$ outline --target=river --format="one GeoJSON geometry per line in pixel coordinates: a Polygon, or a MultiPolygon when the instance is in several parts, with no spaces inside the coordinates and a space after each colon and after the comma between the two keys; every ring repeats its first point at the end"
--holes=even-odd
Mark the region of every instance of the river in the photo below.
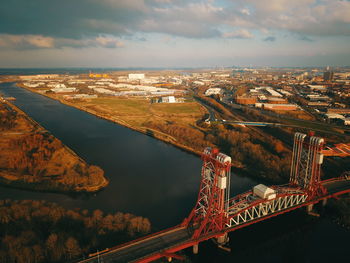
{"type": "MultiPolygon", "coordinates": [[[[11,83],[1,83],[0,92],[7,96],[16,97],[14,104],[20,108],[89,163],[100,166],[111,181],[108,187],[94,195],[88,194],[71,195],[28,191],[4,187],[0,187],[0,199],[42,199],[55,202],[67,208],[100,209],[106,213],[119,211],[131,213],[149,218],[153,226],[157,230],[178,224],[188,215],[196,201],[200,178],[201,161],[198,157],[153,138],[99,118],[51,99],[20,88],[11,83]]],[[[317,219],[306,216],[304,212],[300,210],[288,215],[284,215],[252,227],[248,229],[242,229],[231,234],[231,245],[234,251],[231,255],[219,253],[209,241],[202,245],[203,253],[191,259],[196,262],[230,262],[234,260],[243,260],[249,262],[261,259],[271,262],[295,262],[294,257],[299,256],[302,262],[325,262],[329,259],[342,258],[349,255],[348,251],[350,232],[325,218],[317,219]],[[290,256],[292,248],[297,252],[296,256],[290,256]]],[[[231,182],[231,191],[233,195],[244,191],[258,183],[250,178],[232,175],[231,182]]]]}

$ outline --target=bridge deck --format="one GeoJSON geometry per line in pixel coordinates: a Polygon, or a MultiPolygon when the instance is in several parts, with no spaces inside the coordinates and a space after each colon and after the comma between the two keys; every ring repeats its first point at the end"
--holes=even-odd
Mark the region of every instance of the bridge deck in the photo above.
{"type": "Polygon", "coordinates": [[[137,241],[133,243],[127,244],[125,246],[117,247],[97,256],[97,255],[93,257],[80,261],[81,263],[104,262],[104,263],[111,262],[134,262],[150,256],[151,254],[158,253],[175,246],[175,247],[185,243],[190,240],[191,236],[187,228],[181,227],[176,228],[168,230],[141,240],[137,241]]]}

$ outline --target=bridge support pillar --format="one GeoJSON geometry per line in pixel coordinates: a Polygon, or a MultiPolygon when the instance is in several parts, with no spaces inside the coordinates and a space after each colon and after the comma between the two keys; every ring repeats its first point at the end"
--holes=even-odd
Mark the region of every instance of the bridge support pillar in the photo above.
{"type": "Polygon", "coordinates": [[[327,202],[327,198],[326,198],[322,200],[322,206],[326,206],[327,202]]]}
{"type": "Polygon", "coordinates": [[[217,241],[218,248],[219,248],[227,252],[231,252],[231,248],[226,246],[225,245],[229,242],[229,238],[227,233],[224,234],[224,235],[217,237],[216,241],[217,241]]]}
{"type": "Polygon", "coordinates": [[[309,204],[311,205],[307,205],[307,211],[308,215],[315,216],[316,217],[320,217],[320,214],[317,213],[313,211],[313,204],[309,204]]]}
{"type": "Polygon", "coordinates": [[[308,204],[306,208],[308,213],[312,212],[313,208],[313,204],[310,204],[309,206],[308,204]]]}
{"type": "Polygon", "coordinates": [[[193,254],[196,254],[194,255],[198,254],[199,249],[198,244],[194,244],[196,245],[193,245],[193,254]]]}
{"type": "Polygon", "coordinates": [[[228,243],[229,242],[229,238],[227,233],[224,234],[224,235],[217,237],[217,241],[218,245],[224,245],[228,243]]]}

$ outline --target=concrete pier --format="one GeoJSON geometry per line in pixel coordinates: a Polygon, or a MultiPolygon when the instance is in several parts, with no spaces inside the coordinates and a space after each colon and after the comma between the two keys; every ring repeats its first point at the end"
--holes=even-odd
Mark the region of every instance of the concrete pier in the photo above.
{"type": "Polygon", "coordinates": [[[327,202],[327,198],[325,199],[323,199],[322,202],[322,206],[326,206],[327,202]]]}
{"type": "Polygon", "coordinates": [[[308,213],[312,212],[313,206],[313,204],[310,204],[309,206],[308,204],[306,208],[308,213]]]}
{"type": "Polygon", "coordinates": [[[194,245],[193,246],[193,254],[196,254],[194,255],[198,254],[199,249],[198,244],[194,245]]]}
{"type": "Polygon", "coordinates": [[[227,233],[226,233],[223,235],[218,237],[217,240],[218,245],[224,245],[228,243],[229,242],[229,238],[227,233]]]}
{"type": "Polygon", "coordinates": [[[314,216],[316,217],[320,217],[320,214],[313,211],[313,206],[315,205],[311,204],[309,205],[307,205],[307,211],[308,215],[314,216]]]}

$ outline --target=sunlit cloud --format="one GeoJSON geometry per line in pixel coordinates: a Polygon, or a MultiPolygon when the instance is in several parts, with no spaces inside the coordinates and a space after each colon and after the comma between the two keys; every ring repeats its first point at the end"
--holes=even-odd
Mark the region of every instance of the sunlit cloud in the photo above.
{"type": "Polygon", "coordinates": [[[115,48],[120,48],[125,46],[125,43],[118,39],[114,37],[108,36],[98,36],[94,38],[80,39],[58,38],[49,37],[45,37],[40,35],[18,35],[0,34],[0,48],[10,49],[8,48],[25,50],[28,49],[37,49],[46,48],[44,49],[70,47],[75,48],[92,47],[115,48]]]}
{"type": "Polygon", "coordinates": [[[53,48],[54,46],[54,39],[51,37],[45,37],[41,35],[15,35],[3,34],[1,35],[0,36],[0,47],[11,47],[24,49],[31,48],[53,48]]]}
{"type": "Polygon", "coordinates": [[[245,39],[249,39],[254,37],[253,34],[248,31],[244,29],[242,29],[232,32],[227,32],[223,33],[223,37],[226,38],[230,38],[245,39]]]}

